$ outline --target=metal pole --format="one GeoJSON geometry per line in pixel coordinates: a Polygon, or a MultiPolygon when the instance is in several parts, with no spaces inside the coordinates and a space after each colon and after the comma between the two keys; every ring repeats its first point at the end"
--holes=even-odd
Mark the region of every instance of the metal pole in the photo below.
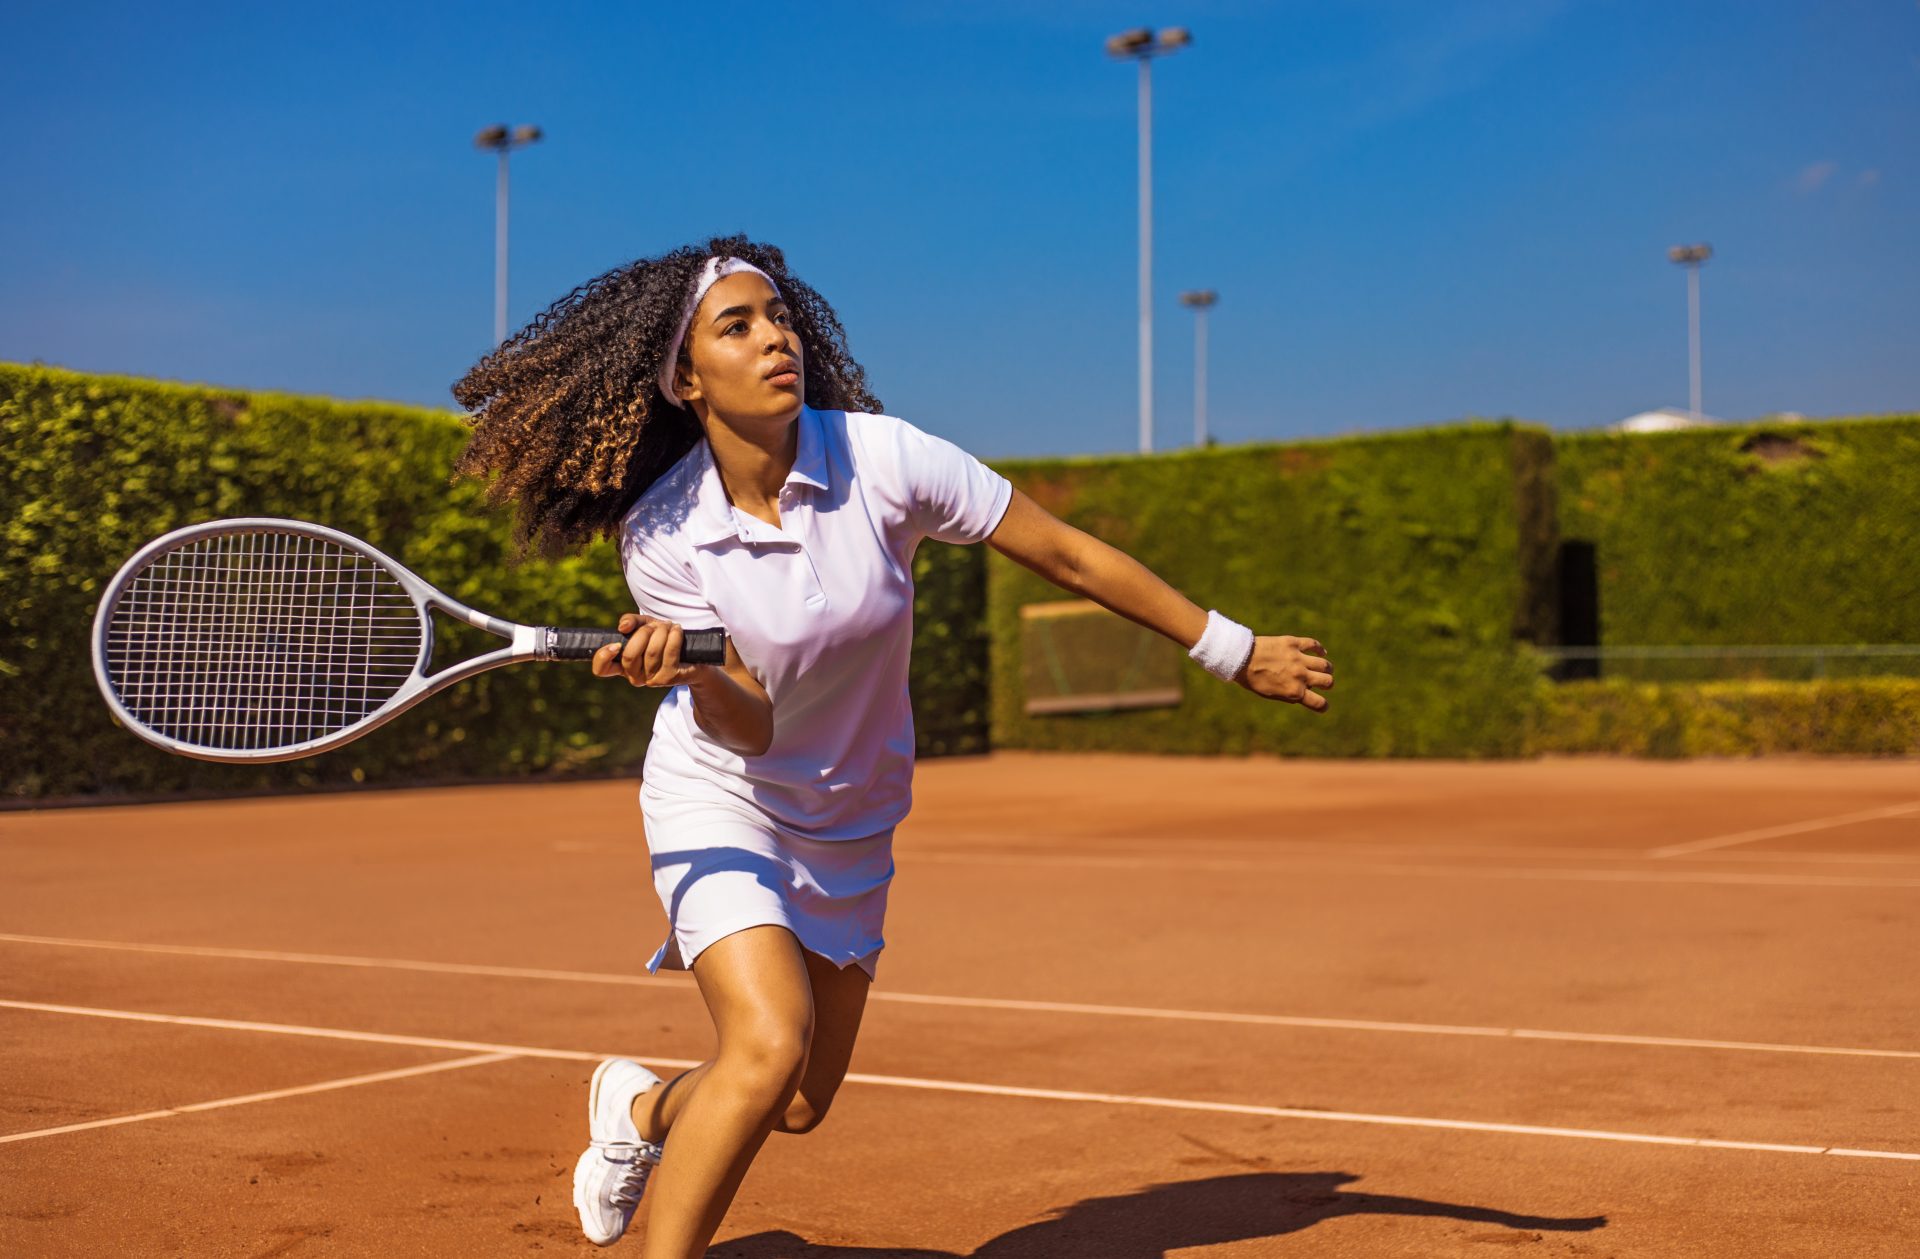
{"type": "Polygon", "coordinates": [[[1688,266],[1690,370],[1690,398],[1691,414],[1698,418],[1702,413],[1701,349],[1700,342],[1700,263],[1694,262],[1688,266]]]}
{"type": "Polygon", "coordinates": [[[1700,335],[1700,266],[1712,256],[1712,247],[1704,242],[1674,246],[1668,250],[1669,260],[1688,269],[1690,414],[1698,419],[1702,414],[1701,352],[1700,335]]]}
{"type": "Polygon", "coordinates": [[[1150,454],[1153,444],[1151,261],[1152,211],[1151,180],[1151,111],[1150,56],[1139,56],[1139,398],[1140,452],[1150,454]]]}
{"type": "Polygon", "coordinates": [[[1142,26],[1118,33],[1105,41],[1109,55],[1134,57],[1139,63],[1138,79],[1139,203],[1139,414],[1141,454],[1153,451],[1152,300],[1152,136],[1150,59],[1191,45],[1191,35],[1184,27],[1170,27],[1157,31],[1142,26]]]}
{"type": "Polygon", "coordinates": [[[504,144],[499,148],[496,206],[495,346],[503,344],[507,334],[508,270],[508,192],[509,186],[508,165],[509,145],[504,144]]]}
{"type": "Polygon", "coordinates": [[[1197,447],[1204,448],[1207,443],[1206,386],[1206,347],[1207,307],[1195,306],[1196,326],[1195,441],[1197,447]]]}
{"type": "Polygon", "coordinates": [[[525,125],[510,128],[505,124],[496,124],[481,130],[474,138],[476,147],[497,152],[498,166],[496,189],[496,256],[494,333],[496,348],[507,338],[509,209],[509,153],[515,147],[537,142],[544,137],[539,126],[525,125]]]}

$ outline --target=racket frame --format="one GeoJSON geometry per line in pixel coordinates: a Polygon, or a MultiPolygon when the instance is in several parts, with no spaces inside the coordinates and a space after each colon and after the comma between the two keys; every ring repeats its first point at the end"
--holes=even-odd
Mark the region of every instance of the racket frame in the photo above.
{"type": "Polygon", "coordinates": [[[143,546],[119,570],[104,589],[92,629],[92,655],[95,678],[113,715],[133,734],[171,753],[221,763],[267,763],[298,759],[333,749],[369,733],[431,695],[487,670],[522,661],[554,659],[554,628],[530,626],[486,615],[437,589],[388,554],[351,535],[313,522],[271,517],[246,517],[217,520],[176,529],[143,546]],[[358,553],[384,568],[412,598],[421,623],[421,649],[411,674],[382,705],[353,723],[323,736],[279,748],[224,749],[184,742],[154,730],[124,707],[113,683],[107,660],[107,640],[115,609],[134,579],[162,554],[210,538],[252,532],[267,532],[311,537],[358,553]],[[427,674],[435,643],[432,614],[434,610],[508,640],[508,645],[450,665],[437,673],[427,674]]]}

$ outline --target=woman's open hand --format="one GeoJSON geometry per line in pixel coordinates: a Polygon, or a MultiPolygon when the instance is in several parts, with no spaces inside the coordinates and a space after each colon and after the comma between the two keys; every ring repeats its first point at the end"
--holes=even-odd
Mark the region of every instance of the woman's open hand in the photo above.
{"type": "Polygon", "coordinates": [[[592,658],[592,670],[595,676],[607,678],[624,676],[633,686],[670,687],[685,682],[699,670],[708,666],[682,664],[680,656],[685,632],[679,624],[629,612],[621,617],[618,627],[619,632],[628,636],[625,645],[610,643],[598,650],[592,658]]]}
{"type": "Polygon", "coordinates": [[[1316,639],[1281,635],[1270,637],[1256,637],[1249,661],[1235,680],[1241,685],[1261,696],[1299,704],[1315,712],[1325,712],[1330,701],[1320,693],[1333,687],[1332,664],[1323,654],[1324,646],[1316,639]]]}

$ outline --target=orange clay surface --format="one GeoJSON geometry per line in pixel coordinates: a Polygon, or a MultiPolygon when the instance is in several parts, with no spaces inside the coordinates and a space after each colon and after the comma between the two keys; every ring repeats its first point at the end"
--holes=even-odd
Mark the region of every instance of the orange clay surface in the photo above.
{"type": "MultiPolygon", "coordinates": [[[[1920,768],[1910,761],[1378,763],[1003,754],[921,765],[915,814],[900,830],[887,947],[848,1085],[819,1131],[770,1138],[710,1253],[735,1259],[1142,1259],[1267,1256],[1916,1256],[1920,1245],[1920,768]]],[[[691,980],[642,970],[662,934],[631,781],[425,790],[0,814],[0,1256],[473,1256],[589,1253],[568,1198],[592,1064],[606,1053],[682,1065],[711,1051],[711,1030],[691,980]]]]}

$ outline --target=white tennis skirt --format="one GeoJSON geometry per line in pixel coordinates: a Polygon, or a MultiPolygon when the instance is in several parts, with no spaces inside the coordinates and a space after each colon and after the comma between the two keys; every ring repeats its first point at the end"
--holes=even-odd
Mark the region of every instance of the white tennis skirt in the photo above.
{"type": "Polygon", "coordinates": [[[842,967],[856,963],[872,978],[876,972],[889,886],[894,873],[891,826],[870,838],[825,842],[804,837],[753,811],[745,802],[736,806],[672,795],[642,782],[640,800],[655,887],[670,924],[669,937],[648,963],[648,970],[689,969],[702,950],[723,937],[759,924],[789,927],[804,948],[842,967]]]}

